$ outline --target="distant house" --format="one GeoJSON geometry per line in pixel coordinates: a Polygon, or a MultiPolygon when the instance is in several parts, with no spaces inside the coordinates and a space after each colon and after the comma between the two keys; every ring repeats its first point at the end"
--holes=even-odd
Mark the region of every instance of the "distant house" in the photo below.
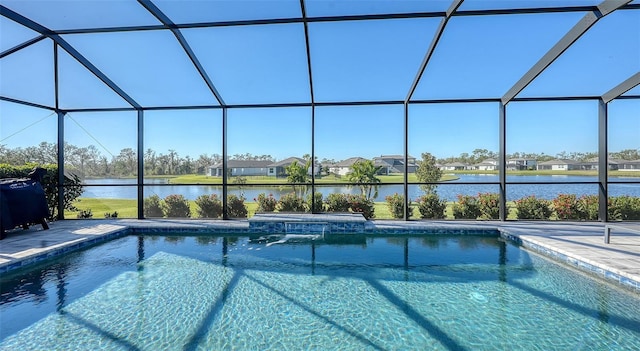
{"type": "MultiPolygon", "coordinates": [[[[304,167],[306,164],[306,160],[298,157],[289,157],[289,158],[273,163],[268,166],[268,170],[267,175],[277,177],[286,177],[286,168],[292,164],[293,162],[297,162],[297,164],[304,167]]],[[[316,175],[320,174],[321,168],[320,164],[315,163],[314,168],[316,175]]],[[[311,175],[312,170],[310,166],[307,174],[311,175]]]]}
{"type": "MultiPolygon", "coordinates": [[[[383,167],[379,173],[387,175],[394,173],[405,173],[404,160],[404,155],[381,155],[381,156],[373,158],[374,165],[377,167],[383,167]]],[[[409,155],[407,159],[408,160],[407,173],[415,173],[417,167],[415,158],[409,155]]]]}
{"type": "MultiPolygon", "coordinates": [[[[273,164],[273,161],[252,160],[227,160],[227,166],[230,176],[267,176],[269,165],[273,164]]],[[[208,176],[222,177],[223,175],[222,163],[221,162],[209,167],[208,176]]]]}
{"type": "Polygon", "coordinates": [[[352,157],[337,163],[332,164],[329,169],[329,172],[341,176],[347,175],[351,170],[352,165],[355,163],[359,161],[366,160],[366,159],[359,157],[352,157]]]}
{"type": "MultiPolygon", "coordinates": [[[[597,157],[589,159],[585,162],[580,163],[579,165],[581,170],[598,170],[599,168],[599,161],[597,157]]],[[[624,164],[625,160],[617,159],[613,159],[609,158],[608,161],[608,169],[611,170],[618,170],[620,166],[620,164],[624,164]]]]}
{"type": "Polygon", "coordinates": [[[640,158],[639,160],[635,160],[629,161],[625,160],[620,163],[619,163],[618,167],[620,167],[617,169],[624,171],[640,171],[640,158]]]}
{"type": "Polygon", "coordinates": [[[537,170],[560,170],[562,171],[577,170],[581,167],[579,163],[575,161],[567,159],[558,159],[537,163],[537,170]]]}
{"type": "Polygon", "coordinates": [[[511,158],[506,161],[506,169],[509,170],[523,170],[536,169],[537,167],[537,161],[536,159],[528,158],[511,158]]]}
{"type": "Polygon", "coordinates": [[[498,162],[498,161],[492,158],[490,158],[484,160],[480,163],[473,165],[472,168],[476,170],[481,170],[494,171],[499,169],[498,162]]]}
{"type": "Polygon", "coordinates": [[[449,163],[442,165],[438,166],[439,170],[445,171],[464,170],[468,168],[468,165],[460,162],[451,162],[453,163],[449,163]]]}

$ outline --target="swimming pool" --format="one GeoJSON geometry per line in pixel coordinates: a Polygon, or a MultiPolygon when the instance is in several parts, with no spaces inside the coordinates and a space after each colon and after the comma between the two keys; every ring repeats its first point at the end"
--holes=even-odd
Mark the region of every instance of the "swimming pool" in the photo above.
{"type": "Polygon", "coordinates": [[[71,254],[30,269],[4,275],[1,280],[0,329],[0,350],[67,350],[71,349],[140,350],[297,350],[301,349],[322,350],[471,350],[524,349],[529,350],[640,349],[640,298],[631,292],[579,273],[493,236],[324,236],[190,236],[182,234],[161,236],[127,236],[71,254]]]}

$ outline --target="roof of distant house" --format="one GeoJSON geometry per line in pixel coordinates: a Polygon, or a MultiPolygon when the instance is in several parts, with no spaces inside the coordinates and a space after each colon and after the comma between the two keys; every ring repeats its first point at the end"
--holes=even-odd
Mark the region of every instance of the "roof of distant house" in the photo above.
{"type": "Polygon", "coordinates": [[[361,157],[352,157],[350,158],[349,158],[339,162],[332,165],[334,167],[348,167],[352,166],[356,162],[365,160],[367,160],[361,157]]]}
{"type": "MultiPolygon", "coordinates": [[[[398,159],[402,160],[404,159],[404,155],[380,155],[382,156],[377,156],[373,158],[374,160],[377,159],[398,159]]],[[[414,159],[416,158],[410,155],[409,154],[408,159],[414,159]]]]}
{"type": "Polygon", "coordinates": [[[287,166],[293,163],[293,162],[297,162],[299,165],[303,165],[303,167],[306,163],[306,160],[303,159],[298,157],[290,157],[283,160],[273,163],[270,164],[271,167],[287,166]]]}
{"type": "MultiPolygon", "coordinates": [[[[274,162],[267,160],[227,160],[227,168],[262,168],[267,167],[274,162]]],[[[209,168],[222,168],[222,162],[213,165],[209,168]]]]}

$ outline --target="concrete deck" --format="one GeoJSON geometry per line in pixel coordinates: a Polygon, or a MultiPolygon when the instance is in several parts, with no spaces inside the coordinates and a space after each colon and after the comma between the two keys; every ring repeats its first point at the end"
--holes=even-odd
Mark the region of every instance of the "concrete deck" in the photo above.
{"type": "MultiPolygon", "coordinates": [[[[640,235],[620,228],[613,232],[609,244],[604,243],[605,223],[527,222],[451,221],[410,222],[383,220],[367,221],[366,235],[390,235],[433,230],[441,233],[449,231],[454,233],[459,229],[472,228],[476,229],[499,230],[502,236],[519,243],[526,248],[566,263],[584,271],[621,284],[640,294],[640,235]]],[[[0,241],[0,273],[91,244],[128,234],[128,230],[139,231],[147,233],[172,231],[193,232],[212,231],[218,233],[249,233],[249,220],[145,220],[119,219],[117,220],[68,220],[50,223],[50,230],[44,230],[38,225],[26,230],[18,229],[9,232],[7,238],[0,241]]],[[[637,229],[638,223],[629,223],[637,229]]]]}

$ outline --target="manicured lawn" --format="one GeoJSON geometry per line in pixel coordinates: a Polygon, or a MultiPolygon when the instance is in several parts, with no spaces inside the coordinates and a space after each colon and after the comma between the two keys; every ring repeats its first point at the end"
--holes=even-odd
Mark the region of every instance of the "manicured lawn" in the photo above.
{"type": "MultiPolygon", "coordinates": [[[[95,219],[104,218],[106,213],[118,212],[118,218],[137,218],[136,200],[124,199],[105,199],[81,198],[73,204],[80,210],[91,210],[95,219]]],[[[375,219],[392,219],[391,213],[386,202],[374,202],[375,210],[375,219]]],[[[246,202],[249,217],[253,216],[257,208],[257,203],[253,202],[246,202]]],[[[452,209],[453,202],[447,202],[446,219],[454,219],[452,209]]],[[[508,219],[516,219],[516,213],[514,205],[508,202],[509,212],[508,219]]],[[[193,219],[197,217],[197,206],[194,201],[190,201],[190,206],[193,219]]],[[[71,219],[77,218],[78,211],[65,211],[65,218],[71,219]]],[[[413,204],[414,209],[412,219],[420,220],[420,214],[418,208],[413,204]]]]}
{"type": "MultiPolygon", "coordinates": [[[[129,199],[110,199],[88,198],[80,198],[73,204],[80,210],[91,210],[93,214],[93,218],[104,218],[106,213],[118,212],[118,218],[137,218],[137,201],[129,199]]],[[[66,210],[64,214],[67,219],[77,218],[79,211],[70,211],[66,210]]]]}

